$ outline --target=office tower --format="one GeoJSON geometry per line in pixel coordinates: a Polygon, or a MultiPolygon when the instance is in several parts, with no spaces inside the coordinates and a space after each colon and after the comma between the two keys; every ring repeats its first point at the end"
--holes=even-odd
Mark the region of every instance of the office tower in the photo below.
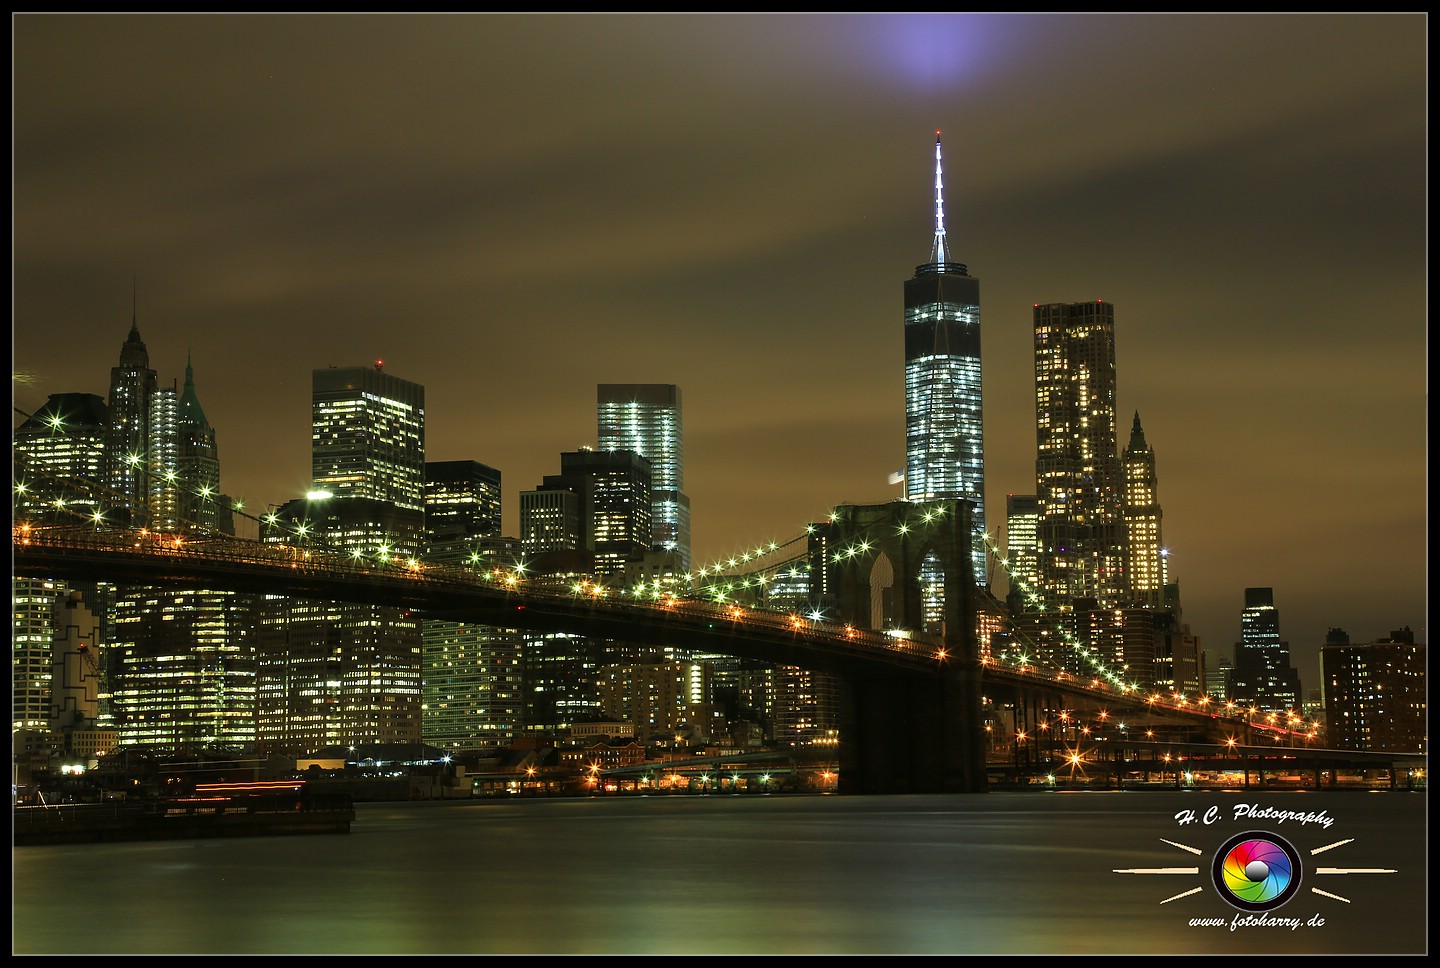
{"type": "Polygon", "coordinates": [[[312,425],[312,489],[343,497],[366,497],[421,511],[424,506],[424,386],[385,373],[382,360],[372,366],[334,367],[313,370],[312,425]]]}
{"type": "Polygon", "coordinates": [[[179,519],[179,500],[182,487],[178,477],[176,422],[178,407],[178,392],[173,383],[168,387],[157,387],[150,396],[148,412],[149,454],[149,473],[146,480],[148,525],[153,531],[174,532],[182,530],[179,519]]]}
{"type": "Polygon", "coordinates": [[[1152,616],[1155,637],[1151,685],[1158,690],[1178,692],[1188,697],[1208,692],[1202,664],[1199,638],[1192,633],[1188,624],[1181,621],[1178,611],[1144,608],[1143,613],[1152,616]]]}
{"type": "MultiPolygon", "coordinates": [[[[582,527],[579,495],[568,489],[542,486],[534,490],[522,492],[519,496],[520,518],[520,540],[524,555],[528,558],[552,552],[575,552],[582,546],[582,527]]],[[[588,564],[583,570],[588,573],[592,570],[588,564]]]]}
{"type": "MultiPolygon", "coordinates": [[[[567,588],[596,579],[606,583],[623,583],[626,564],[642,559],[651,546],[651,469],[648,459],[630,450],[599,451],[585,450],[561,453],[561,474],[546,476],[539,488],[521,494],[521,534],[531,581],[567,588]]],[[[652,660],[662,653],[657,648],[644,649],[562,633],[527,633],[525,647],[526,730],[552,733],[599,715],[598,670],[604,666],[652,660]]]]}
{"type": "Polygon", "coordinates": [[[234,535],[235,531],[230,499],[220,493],[220,468],[216,433],[206,417],[195,387],[193,367],[187,356],[184,387],[178,400],[175,417],[175,464],[180,487],[176,502],[177,516],[187,530],[217,532],[234,535]]]}
{"type": "MultiPolygon", "coordinates": [[[[369,743],[412,743],[421,741],[422,641],[419,619],[400,608],[266,596],[257,633],[257,748],[262,752],[369,743]]],[[[312,491],[306,499],[291,501],[269,517],[261,535],[266,541],[313,544],[350,553],[383,567],[408,562],[421,554],[425,529],[424,386],[387,374],[380,360],[371,367],[332,367],[312,371],[312,491]]]]}
{"type": "Polygon", "coordinates": [[[122,586],[116,596],[111,644],[112,692],[121,743],[176,749],[212,745],[247,747],[255,740],[256,658],[253,637],[255,611],[254,596],[218,590],[122,586]]]}
{"type": "Polygon", "coordinates": [[[108,407],[109,423],[105,450],[106,466],[105,479],[121,506],[115,512],[138,525],[148,525],[149,482],[152,470],[151,466],[150,401],[157,388],[156,372],[149,366],[148,351],[140,336],[136,319],[132,313],[132,326],[122,346],[118,363],[111,371],[108,407]]]}
{"type": "Polygon", "coordinates": [[[675,571],[680,574],[689,573],[691,557],[691,511],[689,498],[684,491],[684,440],[680,390],[678,386],[667,384],[599,384],[597,391],[598,449],[602,451],[630,450],[650,460],[652,479],[651,523],[653,547],[677,554],[675,571]]]}
{"type": "MultiPolygon", "coordinates": [[[[175,748],[212,744],[247,745],[254,740],[255,657],[253,636],[254,596],[212,589],[163,586],[121,586],[116,592],[111,612],[108,648],[111,695],[117,726],[122,743],[175,748]]],[[[185,387],[158,387],[149,395],[149,436],[148,519],[153,530],[191,535],[234,530],[228,504],[219,492],[220,468],[215,432],[204,415],[195,386],[193,366],[187,358],[185,387]]]]}
{"type": "MultiPolygon", "coordinates": [[[[1066,618],[1066,624],[1073,632],[1074,642],[1060,650],[1060,666],[1080,678],[1109,674],[1148,690],[1156,687],[1157,643],[1156,614],[1146,609],[1103,607],[1091,600],[1081,599],[1072,603],[1073,610],[1066,618]]],[[[1170,663],[1167,658],[1162,675],[1168,676],[1170,663]]]]}
{"type": "Polygon", "coordinates": [[[82,523],[100,512],[104,520],[113,520],[114,503],[103,488],[106,470],[105,451],[109,425],[108,410],[102,397],[86,393],[53,393],[39,411],[27,417],[13,432],[13,453],[15,490],[13,510],[17,521],[34,520],[68,524],[82,523]]]}
{"type": "Polygon", "coordinates": [[[1288,644],[1280,639],[1278,613],[1274,605],[1272,589],[1267,587],[1245,588],[1245,606],[1241,615],[1241,641],[1236,644],[1229,692],[1231,698],[1267,712],[1287,713],[1300,707],[1300,684],[1298,675],[1290,662],[1288,644]]]}
{"type": "Polygon", "coordinates": [[[1089,599],[1102,608],[1127,605],[1123,509],[1124,483],[1116,436],[1116,382],[1113,305],[1098,300],[1092,303],[1035,305],[1033,310],[1037,441],[1038,538],[1040,583],[1048,611],[1068,611],[1077,600],[1089,599]]]}
{"type": "Polygon", "coordinates": [[[1122,457],[1124,481],[1123,512],[1125,525],[1126,577],[1128,582],[1130,603],[1141,607],[1160,608],[1165,604],[1165,587],[1168,581],[1161,531],[1162,514],[1157,495],[1155,454],[1147,443],[1138,411],[1134,415],[1130,439],[1122,457]]]}
{"type": "MultiPolygon", "coordinates": [[[[95,520],[115,520],[115,506],[103,485],[108,468],[104,458],[109,425],[106,402],[97,395],[85,393],[53,393],[41,409],[25,419],[13,432],[14,523],[78,525],[95,520]]],[[[16,578],[12,582],[12,730],[28,730],[40,734],[48,732],[52,653],[55,610],[73,588],[81,591],[98,615],[105,612],[114,586],[107,584],[16,578]]],[[[105,713],[109,714],[109,694],[104,695],[105,713]]]]}
{"type": "Polygon", "coordinates": [[[651,469],[647,458],[628,450],[602,451],[583,450],[561,453],[561,474],[546,476],[540,488],[521,496],[521,531],[527,554],[542,550],[560,550],[560,543],[568,540],[570,516],[567,499],[541,499],[536,492],[568,492],[575,495],[574,507],[579,521],[579,549],[594,553],[593,575],[603,578],[620,573],[629,559],[641,557],[651,546],[651,469]]]}
{"type": "Polygon", "coordinates": [[[438,548],[456,541],[468,544],[480,539],[498,536],[502,529],[502,477],[500,471],[477,461],[465,460],[425,461],[424,505],[426,541],[429,557],[433,557],[438,548]]]}
{"type": "Polygon", "coordinates": [[[964,498],[973,502],[972,521],[975,535],[972,554],[975,581],[983,586],[989,580],[986,565],[980,309],[979,283],[961,262],[951,262],[944,221],[941,144],[938,131],[935,147],[935,229],[929,261],[916,267],[915,275],[904,284],[905,330],[906,497],[917,502],[941,498],[964,498]]]}
{"type": "Polygon", "coordinates": [[[1036,495],[1008,494],[1007,499],[1006,528],[1006,557],[1008,564],[1008,588],[1007,599],[1012,610],[1034,611],[1040,609],[1037,538],[1038,502],[1036,495]]]}
{"type": "Polygon", "coordinates": [[[1372,643],[1351,644],[1341,630],[1332,630],[1321,650],[1327,746],[1331,748],[1380,752],[1428,753],[1425,645],[1414,641],[1414,632],[1407,627],[1390,632],[1389,637],[1372,643]]]}
{"type": "Polygon", "coordinates": [[[1233,664],[1231,658],[1216,650],[1202,649],[1204,692],[1213,699],[1225,701],[1228,697],[1228,690],[1233,664]]]}
{"type": "MultiPolygon", "coordinates": [[[[455,750],[511,744],[520,727],[523,710],[521,703],[522,639],[519,631],[469,623],[422,619],[422,734],[424,741],[440,748],[455,750]]],[[[477,574],[492,567],[514,568],[519,548],[497,558],[505,543],[499,537],[502,519],[501,472],[474,460],[426,462],[425,503],[426,561],[467,567],[477,574]]]]}

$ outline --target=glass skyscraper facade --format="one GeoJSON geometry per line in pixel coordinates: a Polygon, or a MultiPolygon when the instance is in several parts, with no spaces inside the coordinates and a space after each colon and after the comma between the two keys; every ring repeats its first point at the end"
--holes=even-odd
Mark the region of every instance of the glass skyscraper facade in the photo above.
{"type": "Polygon", "coordinates": [[[677,569],[682,575],[689,571],[691,558],[691,503],[684,491],[684,455],[683,422],[680,387],[669,384],[600,384],[597,388],[598,449],[602,451],[630,450],[648,459],[651,466],[651,539],[653,547],[678,554],[677,569]]]}
{"type": "Polygon", "coordinates": [[[961,497],[974,503],[972,518],[975,535],[972,548],[974,578],[982,586],[988,582],[985,526],[984,447],[983,443],[980,296],[978,279],[969,275],[966,265],[950,260],[944,217],[941,143],[937,132],[935,147],[935,230],[929,262],[919,265],[904,287],[905,330],[906,498],[917,501],[961,497]]]}

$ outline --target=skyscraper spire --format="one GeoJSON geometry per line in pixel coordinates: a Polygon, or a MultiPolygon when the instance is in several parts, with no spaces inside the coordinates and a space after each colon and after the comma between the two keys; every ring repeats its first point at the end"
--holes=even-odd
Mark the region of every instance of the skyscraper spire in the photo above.
{"type": "Polygon", "coordinates": [[[1148,446],[1146,442],[1144,432],[1141,423],[1140,416],[1137,409],[1134,414],[1129,449],[1140,451],[1148,450],[1148,446]]]}
{"type": "Polygon", "coordinates": [[[949,261],[948,246],[944,224],[941,133],[937,128],[935,150],[935,231],[930,260],[931,264],[942,264],[949,261]]]}
{"type": "Polygon", "coordinates": [[[190,354],[187,350],[184,388],[178,404],[180,420],[196,427],[208,428],[208,422],[198,399],[194,383],[193,368],[190,354]]]}
{"type": "Polygon", "coordinates": [[[935,234],[929,261],[915,267],[915,275],[904,284],[904,318],[906,445],[905,497],[912,502],[959,498],[972,503],[974,580],[988,584],[984,499],[984,462],[980,344],[980,285],[963,264],[951,260],[945,233],[941,141],[937,129],[935,147],[935,234]]]}

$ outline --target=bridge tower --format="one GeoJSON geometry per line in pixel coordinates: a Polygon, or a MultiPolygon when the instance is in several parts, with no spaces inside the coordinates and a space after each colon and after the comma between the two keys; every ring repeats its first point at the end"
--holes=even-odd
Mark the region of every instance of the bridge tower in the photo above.
{"type": "Polygon", "coordinates": [[[854,627],[897,633],[897,648],[932,649],[936,657],[934,678],[920,679],[902,670],[843,679],[841,696],[840,757],[841,793],[900,793],[983,792],[987,787],[981,696],[981,657],[976,632],[976,587],[972,561],[972,502],[957,497],[924,502],[899,500],[877,505],[848,505],[837,508],[828,522],[814,527],[811,539],[812,592],[818,605],[854,627]],[[944,576],[938,626],[929,607],[931,576],[937,568],[944,576]]]}

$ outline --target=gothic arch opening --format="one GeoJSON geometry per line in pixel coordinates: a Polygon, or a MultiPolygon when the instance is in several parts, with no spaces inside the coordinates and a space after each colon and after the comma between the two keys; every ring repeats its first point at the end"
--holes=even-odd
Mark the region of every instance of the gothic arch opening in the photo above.
{"type": "Polygon", "coordinates": [[[869,628],[879,630],[891,628],[894,623],[894,567],[888,555],[882,551],[876,556],[871,569],[868,582],[870,591],[869,628]]]}

